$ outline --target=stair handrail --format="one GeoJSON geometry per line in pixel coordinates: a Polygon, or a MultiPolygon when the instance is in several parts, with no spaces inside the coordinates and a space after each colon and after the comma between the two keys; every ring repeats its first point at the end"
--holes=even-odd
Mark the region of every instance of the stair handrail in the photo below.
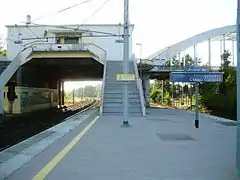
{"type": "Polygon", "coordinates": [[[104,93],[105,88],[106,76],[107,65],[107,61],[105,58],[104,65],[103,75],[102,82],[102,86],[101,90],[102,88],[101,95],[101,102],[100,111],[100,115],[104,114],[103,113],[103,107],[104,93]]]}
{"type": "Polygon", "coordinates": [[[143,90],[141,77],[140,79],[137,66],[137,63],[135,59],[135,57],[136,56],[132,55],[132,60],[134,65],[134,69],[136,77],[137,89],[139,90],[140,98],[141,105],[143,117],[144,116],[146,115],[146,108],[145,104],[146,104],[145,102],[143,90]]]}

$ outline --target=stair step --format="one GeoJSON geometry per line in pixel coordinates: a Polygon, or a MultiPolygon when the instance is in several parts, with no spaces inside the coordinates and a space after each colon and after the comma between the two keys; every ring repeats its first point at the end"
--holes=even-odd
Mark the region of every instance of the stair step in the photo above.
{"type": "MultiPolygon", "coordinates": [[[[123,105],[122,101],[121,103],[112,102],[114,103],[108,103],[110,102],[106,103],[106,101],[103,106],[103,108],[116,107],[122,107],[123,105]]],[[[141,105],[138,103],[128,103],[128,108],[141,108],[141,105]]]]}
{"type": "MultiPolygon", "coordinates": [[[[107,63],[105,79],[103,105],[103,115],[117,115],[122,116],[123,114],[123,109],[124,105],[123,102],[124,91],[125,82],[121,81],[117,81],[117,74],[122,74],[123,72],[123,61],[108,61],[107,63]]],[[[135,81],[129,81],[128,84],[128,106],[129,116],[141,116],[142,112],[139,93],[137,86],[137,82],[135,81]]],[[[129,74],[135,74],[133,63],[134,62],[129,62],[129,74]]]]}
{"type": "MultiPolygon", "coordinates": [[[[106,87],[105,92],[110,93],[123,93],[124,92],[124,88],[109,89],[107,88],[106,87]]],[[[138,94],[137,89],[132,89],[128,88],[128,93],[131,94],[135,94],[136,93],[137,95],[137,92],[138,94]]]]}
{"type": "MultiPolygon", "coordinates": [[[[115,98],[116,99],[123,99],[124,95],[123,97],[123,94],[119,94],[121,95],[114,93],[116,94],[110,94],[112,93],[108,94],[104,94],[104,99],[110,99],[108,98],[113,99],[115,98]]],[[[128,94],[128,99],[139,99],[139,94],[128,94]]]]}
{"type": "MultiPolygon", "coordinates": [[[[104,108],[103,111],[103,113],[123,113],[123,112],[122,108],[120,111],[120,108],[104,108]]],[[[130,108],[128,111],[129,114],[133,113],[137,113],[141,114],[142,113],[140,108],[136,109],[134,109],[130,108]]]]}
{"type": "MultiPolygon", "coordinates": [[[[119,99],[111,98],[104,98],[103,102],[106,103],[123,103],[123,98],[117,98],[119,99]]],[[[138,104],[139,103],[140,104],[141,103],[139,99],[140,98],[136,98],[134,99],[128,99],[129,104],[138,104]]]]}

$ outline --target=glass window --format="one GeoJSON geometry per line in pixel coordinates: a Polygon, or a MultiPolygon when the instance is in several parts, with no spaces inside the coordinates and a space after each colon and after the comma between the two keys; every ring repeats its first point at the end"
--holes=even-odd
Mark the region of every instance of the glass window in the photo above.
{"type": "Polygon", "coordinates": [[[78,37],[65,37],[64,40],[65,44],[79,44],[79,42],[78,37]]]}

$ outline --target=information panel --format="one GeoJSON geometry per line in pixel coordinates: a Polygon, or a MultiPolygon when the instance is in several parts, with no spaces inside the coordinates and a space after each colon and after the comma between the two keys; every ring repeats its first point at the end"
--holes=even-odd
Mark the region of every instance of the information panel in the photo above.
{"type": "Polygon", "coordinates": [[[117,74],[117,81],[134,81],[135,79],[135,74],[117,74]]]}
{"type": "Polygon", "coordinates": [[[171,73],[170,74],[170,81],[173,82],[222,82],[223,80],[223,72],[173,72],[171,73]]]}

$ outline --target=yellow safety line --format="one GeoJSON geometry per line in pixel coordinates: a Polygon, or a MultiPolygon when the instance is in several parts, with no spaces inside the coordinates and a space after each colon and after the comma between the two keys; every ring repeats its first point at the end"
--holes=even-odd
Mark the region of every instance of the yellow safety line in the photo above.
{"type": "Polygon", "coordinates": [[[44,180],[44,179],[54,168],[67,154],[77,143],[88,131],[96,122],[98,120],[99,116],[97,116],[94,120],[89,123],[87,127],[85,127],[83,131],[79,133],[76,137],[55,156],[48,164],[44,166],[45,167],[34,176],[33,180],[44,180]]]}

